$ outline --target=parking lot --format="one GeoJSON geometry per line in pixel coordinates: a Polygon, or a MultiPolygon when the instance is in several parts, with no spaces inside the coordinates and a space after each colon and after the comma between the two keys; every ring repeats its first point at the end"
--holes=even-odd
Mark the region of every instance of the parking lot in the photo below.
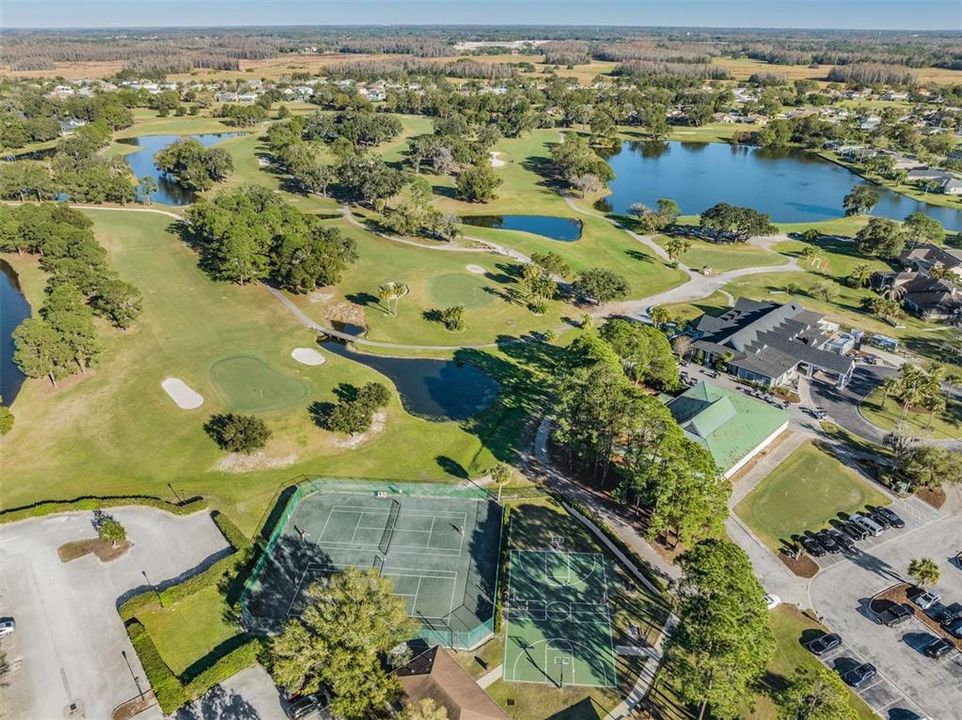
{"type": "MultiPolygon", "coordinates": [[[[0,526],[0,616],[16,618],[17,632],[1,641],[12,669],[0,694],[0,715],[15,720],[22,718],[109,718],[115,706],[137,695],[137,681],[145,690],[148,685],[116,609],[119,599],[146,586],[144,572],[152,583],[160,584],[207,564],[230,550],[206,511],[187,516],[175,516],[152,508],[128,507],[108,511],[123,524],[134,547],[118,559],[103,564],[91,554],[63,564],[56,549],[65,542],[95,537],[89,511],[33,519],[0,526]]],[[[142,717],[160,717],[156,707],[142,717]]]]}
{"type": "Polygon", "coordinates": [[[924,647],[936,636],[915,618],[892,629],[880,624],[868,606],[870,599],[882,590],[905,580],[908,563],[914,558],[927,557],[936,561],[941,571],[941,579],[933,589],[947,604],[962,603],[962,570],[950,561],[962,547],[962,517],[954,514],[911,528],[887,531],[870,546],[863,542],[861,551],[844,561],[836,558],[812,581],[810,592],[814,608],[828,627],[842,637],[844,645],[823,658],[829,666],[843,672],[862,662],[870,662],[879,670],[879,676],[857,692],[884,717],[893,720],[909,717],[904,711],[911,711],[934,719],[957,718],[962,704],[962,656],[956,651],[936,662],[923,654],[924,647]]]}
{"type": "MultiPolygon", "coordinates": [[[[855,543],[856,547],[856,555],[862,553],[869,553],[873,550],[936,520],[940,517],[939,512],[923,501],[911,495],[911,497],[896,499],[889,507],[899,515],[905,522],[905,528],[886,528],[881,535],[868,537],[855,543]]],[[[842,553],[835,553],[812,559],[823,569],[828,568],[838,563],[850,561],[853,555],[842,553]]]]}

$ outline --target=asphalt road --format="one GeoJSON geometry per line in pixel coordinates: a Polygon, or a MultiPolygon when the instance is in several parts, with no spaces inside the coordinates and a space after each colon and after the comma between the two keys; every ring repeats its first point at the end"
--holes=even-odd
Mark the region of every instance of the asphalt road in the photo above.
{"type": "Polygon", "coordinates": [[[135,676],[145,690],[148,686],[137,656],[133,650],[116,609],[120,599],[146,586],[143,572],[158,585],[205,566],[230,550],[206,511],[187,516],[175,516],[153,508],[129,507],[108,512],[124,525],[133,546],[124,556],[105,564],[90,555],[63,564],[56,549],[65,542],[96,537],[91,524],[92,512],[72,513],[28,520],[0,526],[0,616],[13,616],[17,622],[17,632],[1,644],[13,669],[7,678],[8,686],[0,690],[0,718],[41,720],[71,718],[109,718],[114,707],[138,694],[135,676]]]}
{"type": "Polygon", "coordinates": [[[886,378],[897,374],[897,370],[878,366],[858,365],[849,384],[844,389],[839,389],[828,383],[813,383],[811,387],[813,398],[838,425],[858,436],[881,445],[887,433],[865,419],[858,410],[863,399],[886,378]]]}

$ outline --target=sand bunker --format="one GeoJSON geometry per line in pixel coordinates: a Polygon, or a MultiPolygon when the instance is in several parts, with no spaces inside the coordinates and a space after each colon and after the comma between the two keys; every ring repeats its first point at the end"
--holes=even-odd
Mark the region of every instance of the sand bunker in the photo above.
{"type": "Polygon", "coordinates": [[[215,466],[216,470],[225,473],[233,473],[238,474],[263,469],[270,469],[286,467],[294,464],[298,460],[298,455],[293,453],[283,456],[270,456],[263,451],[259,451],[252,454],[231,453],[219,460],[215,466]]]}
{"type": "Polygon", "coordinates": [[[291,357],[299,363],[310,366],[317,366],[322,365],[326,362],[326,358],[318,351],[312,348],[299,347],[292,350],[291,357]]]}
{"type": "Polygon", "coordinates": [[[491,166],[497,168],[502,167],[506,164],[505,161],[500,158],[501,152],[497,151],[490,151],[490,158],[491,166]]]}
{"type": "Polygon", "coordinates": [[[372,424],[369,430],[365,432],[351,435],[346,438],[335,438],[333,442],[334,446],[340,448],[356,448],[384,430],[387,420],[387,412],[382,410],[375,413],[372,419],[372,424]]]}
{"type": "Polygon", "coordinates": [[[182,380],[178,378],[167,378],[162,381],[161,385],[164,390],[179,408],[187,410],[199,408],[203,403],[205,399],[198,393],[191,388],[182,380]]]}
{"type": "Polygon", "coordinates": [[[482,275],[487,273],[487,271],[484,267],[474,264],[470,264],[465,267],[468,271],[474,274],[478,274],[482,275]]]}

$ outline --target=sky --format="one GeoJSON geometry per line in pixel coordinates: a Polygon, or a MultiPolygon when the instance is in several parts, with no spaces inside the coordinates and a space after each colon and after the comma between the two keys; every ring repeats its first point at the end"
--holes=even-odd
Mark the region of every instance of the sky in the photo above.
{"type": "Polygon", "coordinates": [[[187,26],[302,25],[514,24],[812,28],[890,30],[962,30],[962,0],[508,0],[81,0],[0,0],[0,28],[158,27],[187,26]]]}

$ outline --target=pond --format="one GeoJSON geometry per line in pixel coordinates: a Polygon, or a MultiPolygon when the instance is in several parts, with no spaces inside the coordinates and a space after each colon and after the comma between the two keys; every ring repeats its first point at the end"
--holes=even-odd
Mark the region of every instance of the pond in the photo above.
{"type": "Polygon", "coordinates": [[[14,348],[12,333],[19,324],[31,315],[30,307],[21,291],[17,275],[8,263],[0,260],[0,393],[4,405],[11,405],[24,381],[25,377],[13,360],[14,348]]]}
{"type": "Polygon", "coordinates": [[[461,221],[465,224],[480,227],[527,232],[563,242],[571,242],[579,239],[582,231],[582,224],[580,220],[562,217],[534,215],[471,215],[462,217],[461,221]]]}
{"type": "MultiPolygon", "coordinates": [[[[675,199],[685,215],[694,215],[719,202],[752,208],[770,215],[774,222],[811,222],[843,217],[842,200],[854,185],[864,181],[852,172],[813,154],[798,150],[772,150],[720,143],[692,143],[676,142],[654,143],[625,142],[619,152],[607,159],[616,173],[604,210],[625,213],[634,202],[654,207],[659,197],[675,199]]],[[[881,198],[872,215],[900,219],[917,210],[922,210],[950,229],[962,229],[962,205],[957,209],[939,207],[920,202],[878,186],[881,198]]]]}
{"type": "Polygon", "coordinates": [[[457,421],[466,419],[483,409],[496,397],[500,386],[496,381],[475,365],[455,361],[419,358],[398,358],[372,355],[353,351],[341,342],[328,341],[320,344],[324,349],[334,354],[363,364],[387,376],[395,384],[405,409],[413,415],[432,420],[445,421],[457,421]]]}
{"type": "MultiPolygon", "coordinates": [[[[139,149],[124,156],[138,182],[145,176],[153,177],[159,188],[152,194],[151,201],[169,205],[186,205],[192,203],[196,196],[194,192],[186,189],[164,173],[160,172],[154,162],[154,155],[176,141],[189,137],[208,147],[244,133],[225,133],[203,134],[186,136],[170,135],[152,135],[118,139],[118,143],[135,146],[139,149]]],[[[141,196],[140,186],[138,184],[138,200],[141,196]]]]}

